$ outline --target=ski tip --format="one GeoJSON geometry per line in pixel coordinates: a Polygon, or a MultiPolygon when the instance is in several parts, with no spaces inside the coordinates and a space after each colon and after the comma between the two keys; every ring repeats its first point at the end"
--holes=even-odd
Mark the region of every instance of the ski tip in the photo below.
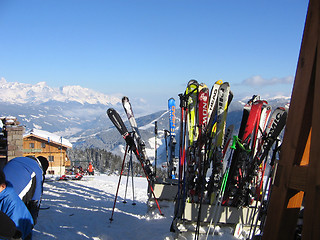
{"type": "Polygon", "coordinates": [[[123,96],[122,98],[122,102],[127,101],[129,101],[129,98],[127,96],[123,96]]]}
{"type": "Polygon", "coordinates": [[[215,84],[222,85],[223,83],[223,81],[221,79],[217,81],[216,80],[215,84]]]}
{"type": "Polygon", "coordinates": [[[188,83],[187,85],[195,84],[198,85],[199,84],[197,80],[193,79],[191,79],[188,83]]]}
{"type": "Polygon", "coordinates": [[[107,113],[108,115],[116,110],[112,109],[114,108],[109,108],[108,110],[107,108],[107,113]]]}

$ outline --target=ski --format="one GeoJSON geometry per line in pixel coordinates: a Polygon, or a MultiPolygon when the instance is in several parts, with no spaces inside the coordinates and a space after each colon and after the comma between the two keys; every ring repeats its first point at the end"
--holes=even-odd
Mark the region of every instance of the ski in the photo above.
{"type": "Polygon", "coordinates": [[[187,86],[186,93],[187,101],[188,115],[188,119],[187,123],[188,127],[189,143],[189,146],[192,146],[195,141],[196,141],[198,136],[197,120],[198,108],[197,110],[198,95],[198,91],[199,83],[195,80],[190,80],[187,86]]]}
{"type": "Polygon", "coordinates": [[[168,174],[169,178],[175,179],[177,175],[176,170],[178,163],[177,165],[177,160],[175,156],[175,148],[176,144],[175,133],[175,113],[176,107],[175,100],[174,98],[170,98],[168,101],[169,115],[169,127],[170,139],[169,143],[170,155],[169,161],[168,174]]]}
{"type": "Polygon", "coordinates": [[[230,103],[229,98],[230,87],[228,82],[224,82],[220,87],[219,90],[218,99],[217,114],[217,118],[216,143],[216,147],[220,147],[220,149],[223,145],[223,142],[225,130],[226,119],[227,113],[227,109],[230,103]]]}
{"type": "Polygon", "coordinates": [[[149,178],[153,181],[155,177],[154,171],[151,163],[147,156],[145,148],[145,144],[142,138],[140,133],[134,116],[131,105],[128,97],[124,96],[122,99],[122,103],[127,116],[133,132],[133,136],[137,144],[137,148],[141,159],[146,167],[146,171],[148,175],[149,178]]]}
{"type": "Polygon", "coordinates": [[[216,115],[217,115],[216,119],[216,123],[215,132],[211,132],[211,138],[209,141],[208,159],[211,164],[211,168],[212,170],[208,185],[208,196],[211,203],[213,198],[212,193],[218,189],[222,177],[223,171],[223,142],[225,133],[225,129],[227,113],[230,88],[228,81],[219,86],[217,102],[216,115]]]}
{"type": "Polygon", "coordinates": [[[198,117],[198,101],[199,83],[195,80],[190,80],[188,83],[185,94],[186,94],[187,106],[188,111],[187,120],[188,145],[187,163],[186,178],[186,185],[188,197],[192,199],[195,194],[194,190],[195,184],[195,180],[197,164],[196,147],[196,142],[198,139],[198,123],[197,125],[198,117]]]}
{"type": "Polygon", "coordinates": [[[196,161],[197,173],[195,179],[195,184],[194,191],[198,198],[198,202],[199,206],[198,213],[196,231],[195,236],[195,240],[199,238],[200,223],[201,215],[202,203],[206,182],[205,176],[207,165],[207,161],[205,151],[205,141],[202,136],[205,135],[205,129],[207,124],[208,118],[209,88],[203,83],[199,84],[198,105],[198,126],[199,132],[197,145],[196,152],[196,161]]]}
{"type": "Polygon", "coordinates": [[[218,94],[220,86],[223,84],[222,80],[219,80],[212,86],[209,99],[208,114],[208,121],[205,132],[208,134],[206,135],[210,135],[212,131],[214,119],[215,119],[215,112],[217,105],[218,94]]]}

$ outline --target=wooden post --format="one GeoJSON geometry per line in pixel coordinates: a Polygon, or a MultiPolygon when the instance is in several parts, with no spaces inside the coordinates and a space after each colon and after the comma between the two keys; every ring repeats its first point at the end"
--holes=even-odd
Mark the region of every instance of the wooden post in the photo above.
{"type": "Polygon", "coordinates": [[[299,213],[303,198],[305,197],[304,207],[305,205],[302,239],[320,239],[320,200],[320,93],[320,0],[310,0],[309,5],[297,69],[295,79],[285,133],[280,156],[279,166],[271,196],[263,238],[264,240],[271,239],[294,239],[294,235],[299,213]]]}

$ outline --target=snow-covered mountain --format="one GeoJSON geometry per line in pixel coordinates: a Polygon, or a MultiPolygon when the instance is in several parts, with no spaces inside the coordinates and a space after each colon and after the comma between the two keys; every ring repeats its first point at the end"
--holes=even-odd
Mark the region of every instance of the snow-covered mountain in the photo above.
{"type": "Polygon", "coordinates": [[[0,81],[0,101],[2,102],[18,104],[35,103],[37,104],[44,103],[51,101],[64,102],[77,102],[83,104],[90,104],[115,105],[121,102],[121,96],[115,95],[106,95],[87,88],[82,87],[77,85],[73,86],[66,86],[58,88],[54,88],[50,87],[44,82],[40,82],[34,85],[30,84],[14,82],[8,82],[2,77],[0,81]]]}
{"type": "MultiPolygon", "coordinates": [[[[41,129],[58,134],[67,138],[85,130],[96,127],[96,124],[109,124],[98,120],[102,118],[106,119],[105,112],[110,107],[117,109],[123,108],[121,103],[122,95],[117,94],[113,95],[106,95],[87,88],[79,86],[66,86],[58,88],[53,88],[49,86],[44,82],[40,82],[36,84],[30,84],[14,82],[9,82],[2,77],[0,80],[0,116],[6,116],[11,115],[17,117],[20,122],[29,130],[33,128],[41,129]]],[[[136,115],[143,114],[143,105],[145,104],[142,99],[133,98],[131,101],[138,105],[138,111],[136,115]]]]}

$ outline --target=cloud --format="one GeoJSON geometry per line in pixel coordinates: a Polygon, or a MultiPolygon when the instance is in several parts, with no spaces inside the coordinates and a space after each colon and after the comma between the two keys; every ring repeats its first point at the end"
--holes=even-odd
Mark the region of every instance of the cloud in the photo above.
{"type": "Polygon", "coordinates": [[[292,84],[294,79],[294,77],[293,76],[289,76],[282,78],[275,78],[267,79],[260,77],[262,76],[257,75],[250,78],[248,78],[242,81],[243,84],[247,84],[253,86],[273,85],[280,84],[292,84]]]}

